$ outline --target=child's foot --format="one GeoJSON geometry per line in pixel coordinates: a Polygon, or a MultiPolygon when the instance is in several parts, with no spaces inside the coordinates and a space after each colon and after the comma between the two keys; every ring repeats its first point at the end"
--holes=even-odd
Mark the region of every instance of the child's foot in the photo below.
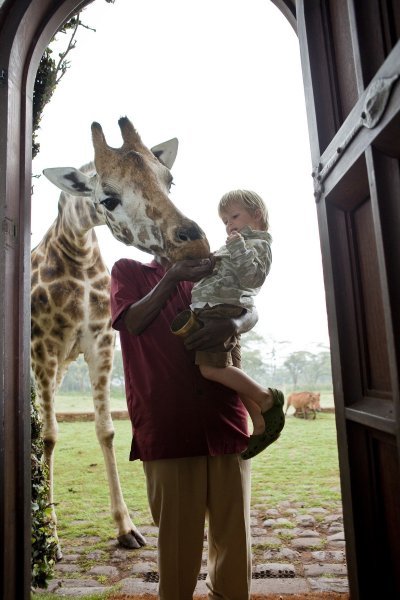
{"type": "Polygon", "coordinates": [[[259,412],[253,411],[250,415],[252,421],[253,429],[252,435],[258,435],[263,434],[266,428],[266,425],[263,414],[273,407],[274,401],[272,393],[270,388],[266,388],[263,392],[257,399],[257,401],[259,408],[259,412]]]}
{"type": "Polygon", "coordinates": [[[242,458],[246,460],[254,457],[278,439],[285,424],[285,418],[283,410],[284,401],[284,397],[282,392],[278,390],[270,388],[269,391],[271,395],[273,403],[271,407],[263,412],[262,411],[262,416],[265,423],[264,431],[261,433],[255,433],[251,435],[247,449],[241,453],[242,458]]]}

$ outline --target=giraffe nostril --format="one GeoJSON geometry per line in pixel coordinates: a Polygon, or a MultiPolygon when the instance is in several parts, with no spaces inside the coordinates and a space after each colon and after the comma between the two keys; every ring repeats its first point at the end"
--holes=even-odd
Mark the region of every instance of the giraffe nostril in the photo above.
{"type": "Polygon", "coordinates": [[[185,242],[192,241],[204,238],[205,236],[203,232],[196,224],[194,224],[184,227],[179,227],[176,231],[176,239],[181,242],[185,242]]]}
{"type": "Polygon", "coordinates": [[[183,241],[181,242],[189,241],[190,238],[188,236],[186,231],[181,230],[177,232],[177,236],[178,240],[183,241]]]}

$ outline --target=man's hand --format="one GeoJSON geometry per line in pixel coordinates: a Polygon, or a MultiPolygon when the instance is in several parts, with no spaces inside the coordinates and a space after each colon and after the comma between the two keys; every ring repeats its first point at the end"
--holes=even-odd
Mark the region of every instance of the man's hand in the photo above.
{"type": "Polygon", "coordinates": [[[196,282],[212,272],[214,267],[215,261],[213,257],[206,259],[194,259],[179,261],[173,264],[167,271],[166,277],[171,278],[176,282],[181,281],[189,281],[196,282]]]}
{"type": "Polygon", "coordinates": [[[242,314],[238,317],[232,318],[220,318],[202,319],[203,327],[190,335],[184,340],[185,346],[188,350],[208,350],[219,344],[224,344],[227,351],[233,349],[229,339],[233,336],[237,336],[251,330],[257,322],[258,318],[257,310],[253,307],[252,311],[243,310],[242,314]]]}
{"type": "Polygon", "coordinates": [[[232,318],[220,318],[216,319],[212,318],[202,320],[203,324],[202,328],[189,335],[184,341],[186,349],[191,350],[207,350],[219,344],[225,344],[228,351],[230,348],[229,340],[233,335],[238,333],[236,320],[232,318]]]}
{"type": "Polygon", "coordinates": [[[178,282],[182,280],[187,281],[197,281],[211,272],[212,272],[215,260],[211,257],[208,259],[201,259],[180,261],[170,266],[167,270],[165,274],[155,287],[145,296],[133,304],[125,311],[124,322],[128,332],[134,335],[140,335],[157,316],[162,309],[166,301],[175,290],[178,282]]]}

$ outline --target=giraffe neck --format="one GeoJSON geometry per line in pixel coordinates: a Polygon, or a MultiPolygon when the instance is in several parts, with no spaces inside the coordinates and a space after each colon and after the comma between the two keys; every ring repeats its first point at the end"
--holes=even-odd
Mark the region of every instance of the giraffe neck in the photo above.
{"type": "Polygon", "coordinates": [[[103,219],[98,214],[95,209],[90,198],[82,197],[72,197],[62,193],[60,197],[58,217],[54,225],[54,231],[53,242],[60,252],[70,260],[76,263],[89,263],[97,259],[99,253],[97,239],[93,227],[105,224],[103,219]]]}

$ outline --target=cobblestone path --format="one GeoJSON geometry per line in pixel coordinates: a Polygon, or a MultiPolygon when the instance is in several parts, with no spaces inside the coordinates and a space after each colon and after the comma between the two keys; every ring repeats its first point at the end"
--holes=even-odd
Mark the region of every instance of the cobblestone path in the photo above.
{"type": "MultiPolygon", "coordinates": [[[[310,592],[336,592],[344,595],[348,593],[348,588],[342,515],[340,503],[332,509],[313,508],[304,513],[304,509],[295,503],[283,502],[275,508],[267,510],[258,504],[252,510],[252,533],[253,553],[252,594],[300,594],[310,592]]],[[[80,597],[97,592],[104,592],[112,589],[127,595],[156,594],[158,577],[157,568],[157,527],[148,526],[140,528],[147,540],[147,546],[139,550],[127,550],[118,546],[116,541],[111,541],[106,550],[93,549],[100,540],[96,536],[80,538],[69,544],[63,543],[63,560],[57,564],[55,577],[51,582],[48,590],[60,596],[80,597]]],[[[206,565],[207,543],[205,538],[203,562],[196,590],[197,595],[206,594],[206,565]]]]}

